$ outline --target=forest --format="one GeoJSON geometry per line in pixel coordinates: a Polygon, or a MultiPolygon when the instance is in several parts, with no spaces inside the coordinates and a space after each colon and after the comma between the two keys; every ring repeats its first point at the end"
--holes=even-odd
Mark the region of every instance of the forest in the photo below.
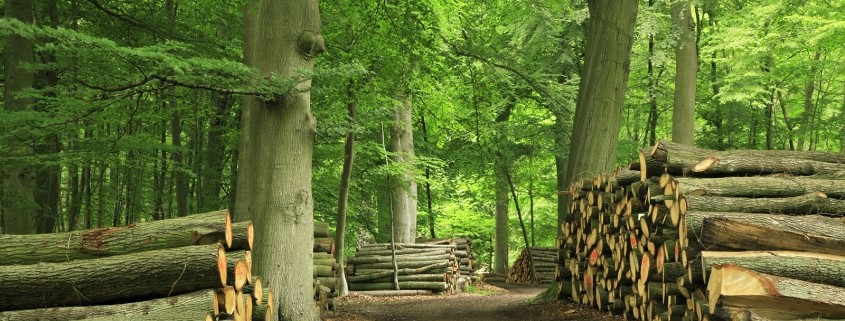
{"type": "Polygon", "coordinates": [[[325,222],[339,235],[338,250],[351,255],[359,244],[391,242],[413,243],[416,238],[470,237],[480,265],[505,272],[526,246],[554,246],[568,209],[566,190],[575,179],[606,173],[637,159],[640,149],[664,139],[713,150],[781,150],[845,152],[845,2],[822,0],[647,0],[637,1],[565,0],[275,1],[163,0],[5,0],[0,32],[3,37],[3,107],[0,116],[0,234],[56,233],[96,228],[125,226],[229,208],[234,220],[256,222],[256,242],[310,255],[313,221],[325,222]],[[607,83],[610,89],[591,90],[590,84],[607,83]]]}

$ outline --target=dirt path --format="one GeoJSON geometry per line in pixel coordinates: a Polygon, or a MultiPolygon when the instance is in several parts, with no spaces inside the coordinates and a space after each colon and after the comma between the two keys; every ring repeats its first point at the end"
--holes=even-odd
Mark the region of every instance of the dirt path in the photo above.
{"type": "Polygon", "coordinates": [[[354,297],[339,303],[335,315],[331,315],[325,320],[334,321],[464,321],[470,320],[489,321],[526,320],[538,321],[555,320],[621,320],[621,319],[566,301],[556,301],[536,303],[528,303],[527,300],[544,291],[546,287],[498,284],[507,292],[488,295],[425,296],[383,299],[364,297],[354,297]]]}

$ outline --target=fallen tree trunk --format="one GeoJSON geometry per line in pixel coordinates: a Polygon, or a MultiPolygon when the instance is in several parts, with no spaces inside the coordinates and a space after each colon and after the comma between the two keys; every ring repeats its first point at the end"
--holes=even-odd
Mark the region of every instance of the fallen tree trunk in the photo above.
{"type": "Polygon", "coordinates": [[[313,252],[334,253],[335,249],[334,244],[334,239],[326,237],[324,238],[314,238],[313,252]]]}
{"type": "Polygon", "coordinates": [[[829,198],[838,199],[845,198],[845,180],[820,179],[816,178],[784,176],[753,176],[749,177],[696,178],[682,177],[674,178],[679,184],[682,194],[686,195],[703,196],[748,197],[786,197],[799,196],[817,192],[825,193],[829,198]]]}
{"type": "Polygon", "coordinates": [[[790,158],[776,158],[756,156],[732,156],[709,157],[702,160],[693,166],[690,174],[697,176],[731,176],[754,175],[784,174],[798,176],[807,176],[814,175],[829,178],[840,178],[845,177],[845,166],[840,164],[821,162],[810,160],[790,158]]]}
{"type": "Polygon", "coordinates": [[[202,290],[185,294],[139,302],[109,305],[63,307],[0,312],[0,321],[53,321],[78,320],[91,318],[112,316],[122,318],[126,320],[132,320],[142,315],[156,315],[170,318],[170,320],[202,320],[208,312],[213,311],[214,291],[210,290],[202,290]]]}
{"type": "MultiPolygon", "coordinates": [[[[194,245],[209,244],[220,242],[226,244],[227,235],[231,243],[233,233],[227,209],[212,212],[171,219],[141,223],[124,227],[95,229],[62,233],[23,235],[0,235],[0,265],[17,265],[54,262],[63,262],[82,259],[91,259],[109,256],[138,253],[146,251],[175,248],[194,245]]],[[[243,242],[239,242],[236,249],[243,249],[243,242]]],[[[248,223],[237,224],[245,229],[248,223]]]]}
{"type": "Polygon", "coordinates": [[[379,290],[375,291],[355,291],[351,293],[372,296],[407,296],[424,295],[428,295],[432,294],[432,290],[379,290]]]}
{"type": "Polygon", "coordinates": [[[703,248],[714,250],[780,250],[803,251],[841,255],[845,256],[845,227],[839,219],[829,218],[818,216],[784,216],[749,214],[745,217],[738,216],[733,218],[713,217],[704,219],[700,239],[703,248]]]}
{"type": "MultiPolygon", "coordinates": [[[[448,254],[442,254],[440,255],[425,255],[401,256],[397,255],[395,258],[397,262],[427,261],[444,260],[455,260],[455,256],[448,254]]],[[[375,263],[388,263],[393,261],[393,257],[389,256],[375,256],[359,257],[355,257],[349,258],[348,263],[357,264],[361,265],[375,263]]]]}
{"type": "Polygon", "coordinates": [[[751,198],[696,196],[689,195],[685,196],[688,204],[688,209],[698,211],[721,212],[764,213],[779,213],[801,215],[812,214],[840,215],[845,213],[845,201],[830,199],[825,194],[818,192],[798,196],[782,198],[751,198]]]}
{"type": "MultiPolygon", "coordinates": [[[[421,290],[442,291],[448,289],[448,285],[444,282],[421,282],[408,281],[404,282],[399,282],[399,288],[403,290],[421,290]]],[[[394,289],[394,283],[390,282],[384,282],[380,283],[350,283],[348,288],[352,291],[361,291],[384,290],[390,290],[394,289]]]]}
{"type": "MultiPolygon", "coordinates": [[[[434,249],[410,249],[396,250],[396,255],[432,255],[453,254],[453,250],[446,248],[438,248],[434,249]]],[[[392,255],[392,250],[373,249],[359,249],[353,257],[383,256],[392,255]]]]}
{"type": "MultiPolygon", "coordinates": [[[[398,281],[402,282],[407,281],[439,282],[447,282],[446,273],[441,273],[437,274],[423,274],[403,275],[397,276],[398,281]]],[[[392,282],[393,276],[389,276],[362,282],[351,282],[354,283],[381,283],[392,282]]]]}
{"type": "MultiPolygon", "coordinates": [[[[445,260],[436,260],[414,261],[402,261],[396,262],[396,268],[419,268],[438,263],[443,262],[452,262],[444,259],[445,260]]],[[[394,263],[370,263],[366,264],[355,264],[354,266],[355,270],[362,269],[390,269],[394,267],[394,263]]]]}
{"type": "Polygon", "coordinates": [[[715,313],[718,303],[726,307],[749,308],[761,313],[761,316],[776,319],[823,318],[840,319],[845,318],[845,289],[829,285],[814,283],[759,273],[734,265],[728,264],[714,267],[708,282],[709,304],[709,313],[715,313]]]}
{"type": "Polygon", "coordinates": [[[77,305],[89,305],[154,297],[159,297],[218,287],[225,285],[226,273],[221,271],[227,265],[222,245],[215,244],[151,251],[96,259],[75,261],[62,263],[46,263],[27,265],[0,266],[0,291],[5,299],[0,300],[0,310],[14,310],[77,305]]]}
{"type": "MultiPolygon", "coordinates": [[[[402,275],[423,274],[438,269],[442,269],[451,266],[449,262],[440,262],[438,263],[432,264],[424,267],[411,269],[401,269],[397,270],[398,275],[402,275]]],[[[347,278],[348,282],[364,282],[391,276],[392,276],[394,272],[392,269],[375,273],[351,276],[347,278]]]]}
{"type": "Polygon", "coordinates": [[[845,256],[806,252],[782,251],[757,251],[737,252],[701,251],[702,265],[706,278],[712,266],[716,265],[731,264],[762,273],[811,282],[845,287],[845,256]]]}

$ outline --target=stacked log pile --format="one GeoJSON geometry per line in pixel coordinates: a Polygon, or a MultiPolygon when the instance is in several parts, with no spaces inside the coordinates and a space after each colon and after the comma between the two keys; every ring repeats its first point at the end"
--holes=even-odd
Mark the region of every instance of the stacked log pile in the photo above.
{"type": "Polygon", "coordinates": [[[314,295],[315,303],[321,314],[334,309],[334,300],[339,283],[339,279],[337,273],[339,273],[339,266],[334,256],[334,243],[333,239],[329,237],[329,228],[327,223],[314,221],[314,236],[313,261],[314,295]]]}
{"type": "Polygon", "coordinates": [[[419,238],[414,243],[419,244],[446,245],[454,244],[456,249],[454,254],[459,262],[459,276],[471,281],[476,268],[476,255],[472,250],[472,242],[470,238],[449,238],[429,239],[419,238]]]}
{"type": "Polygon", "coordinates": [[[452,243],[443,245],[437,244],[404,244],[398,243],[393,246],[388,243],[363,245],[357,249],[355,255],[347,259],[347,279],[349,290],[369,295],[398,295],[427,294],[444,292],[451,293],[456,290],[455,282],[459,274],[459,261],[455,255],[456,245],[452,243]]]}
{"type": "Polygon", "coordinates": [[[545,284],[552,283],[555,279],[555,274],[560,263],[557,247],[529,247],[528,249],[524,249],[514,263],[513,267],[508,271],[507,278],[507,282],[512,283],[522,283],[545,284]]]}
{"type": "Polygon", "coordinates": [[[558,241],[564,261],[556,274],[561,283],[560,296],[634,319],[644,320],[777,319],[845,319],[845,222],[842,217],[845,212],[845,175],[845,156],[822,152],[755,151],[714,151],[661,142],[656,147],[640,151],[639,161],[611,176],[601,175],[594,179],[575,182],[568,191],[572,196],[571,214],[562,226],[563,237],[558,241]]]}
{"type": "Polygon", "coordinates": [[[3,295],[0,306],[0,320],[214,320],[219,318],[241,320],[270,319],[275,307],[270,289],[262,288],[260,278],[252,275],[253,228],[251,221],[232,224],[228,211],[223,210],[162,221],[149,222],[117,228],[104,228],[64,233],[31,235],[1,235],[0,243],[0,291],[3,295]]]}

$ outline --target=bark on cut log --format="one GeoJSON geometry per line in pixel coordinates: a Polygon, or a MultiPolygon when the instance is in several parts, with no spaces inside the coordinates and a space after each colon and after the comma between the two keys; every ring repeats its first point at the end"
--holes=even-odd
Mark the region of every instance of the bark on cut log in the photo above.
{"type": "Polygon", "coordinates": [[[226,255],[222,250],[222,245],[215,244],[151,251],[96,259],[75,261],[63,263],[45,263],[17,266],[0,266],[0,292],[5,296],[0,302],[0,310],[12,310],[79,305],[86,305],[172,295],[221,286],[221,274],[218,267],[220,255],[226,255]]]}
{"type": "MultiPolygon", "coordinates": [[[[412,269],[400,269],[395,271],[400,275],[423,274],[434,270],[446,268],[452,265],[448,262],[441,262],[433,264],[424,267],[412,269]]],[[[386,277],[393,275],[394,271],[391,269],[376,273],[350,276],[347,278],[348,282],[364,282],[386,277]]]]}
{"type": "Polygon", "coordinates": [[[424,295],[428,295],[432,294],[432,290],[378,290],[374,291],[355,291],[350,293],[363,295],[374,296],[378,297],[383,296],[409,296],[424,295]]]}
{"type": "Polygon", "coordinates": [[[829,218],[817,216],[785,216],[749,214],[745,217],[724,218],[716,217],[704,219],[702,226],[701,241],[703,247],[712,250],[778,250],[807,251],[845,256],[845,227],[840,219],[829,218]]]}
{"type": "MultiPolygon", "coordinates": [[[[423,256],[404,256],[397,255],[395,258],[397,262],[427,261],[444,260],[455,260],[454,256],[450,254],[443,254],[439,255],[435,255],[431,256],[427,255],[423,256]]],[[[393,261],[393,257],[389,256],[377,256],[357,257],[348,258],[347,262],[352,264],[356,264],[360,265],[376,263],[388,263],[393,261]]]]}
{"type": "Polygon", "coordinates": [[[703,159],[693,166],[690,174],[697,176],[733,176],[783,174],[797,176],[807,176],[814,175],[827,178],[841,178],[845,177],[845,165],[832,163],[821,162],[810,160],[787,158],[777,158],[754,156],[722,156],[718,157],[710,157],[703,159]]]}
{"type": "Polygon", "coordinates": [[[715,265],[732,264],[761,273],[768,274],[816,283],[828,284],[845,288],[845,256],[806,252],[782,251],[755,251],[737,252],[701,251],[703,269],[709,273],[710,267],[715,265]]]}
{"type": "MultiPolygon", "coordinates": [[[[447,283],[441,282],[420,282],[409,281],[405,282],[399,282],[399,288],[403,290],[429,290],[438,292],[448,289],[447,283]]],[[[383,283],[350,283],[348,288],[352,291],[362,291],[385,290],[394,290],[394,283],[390,282],[385,282],[383,283]]]]}
{"type": "Polygon", "coordinates": [[[825,193],[829,198],[838,199],[845,198],[845,180],[822,179],[809,177],[777,176],[752,176],[746,177],[698,178],[675,178],[681,188],[681,193],[685,195],[704,196],[749,197],[786,197],[799,196],[817,192],[825,193]]]}
{"type": "MultiPolygon", "coordinates": [[[[124,227],[95,229],[62,233],[23,235],[0,235],[0,265],[18,265],[39,263],[60,262],[82,259],[91,259],[115,255],[132,254],[140,252],[222,242],[226,239],[226,234],[232,234],[231,225],[227,233],[226,222],[228,215],[227,209],[212,212],[165,220],[140,223],[124,227]]],[[[242,244],[237,244],[240,248],[231,249],[242,249],[242,244]]]]}
{"type": "Polygon", "coordinates": [[[169,320],[199,320],[213,310],[214,290],[202,290],[185,294],[151,300],[121,304],[90,306],[80,306],[36,309],[0,312],[0,321],[54,321],[79,320],[98,317],[106,317],[110,316],[120,318],[124,320],[131,320],[144,315],[153,315],[172,318],[169,320]]]}
{"type": "Polygon", "coordinates": [[[314,238],[313,252],[334,253],[335,249],[334,244],[334,240],[331,238],[326,237],[326,238],[314,238]]]}
{"type": "Polygon", "coordinates": [[[708,286],[710,313],[714,313],[719,302],[722,306],[735,307],[749,307],[759,311],[766,311],[765,317],[776,319],[822,318],[845,318],[845,289],[829,285],[814,283],[759,273],[734,265],[728,264],[714,267],[709,279],[708,286]]]}
{"type": "Polygon", "coordinates": [[[820,214],[840,216],[845,213],[845,201],[830,199],[825,194],[818,192],[798,196],[782,198],[750,198],[695,196],[689,195],[685,197],[688,203],[689,210],[716,212],[770,213],[778,213],[799,215],[810,214],[820,214]]]}
{"type": "Polygon", "coordinates": [[[316,221],[314,221],[314,237],[317,238],[325,238],[329,237],[329,227],[328,223],[316,221]]]}

